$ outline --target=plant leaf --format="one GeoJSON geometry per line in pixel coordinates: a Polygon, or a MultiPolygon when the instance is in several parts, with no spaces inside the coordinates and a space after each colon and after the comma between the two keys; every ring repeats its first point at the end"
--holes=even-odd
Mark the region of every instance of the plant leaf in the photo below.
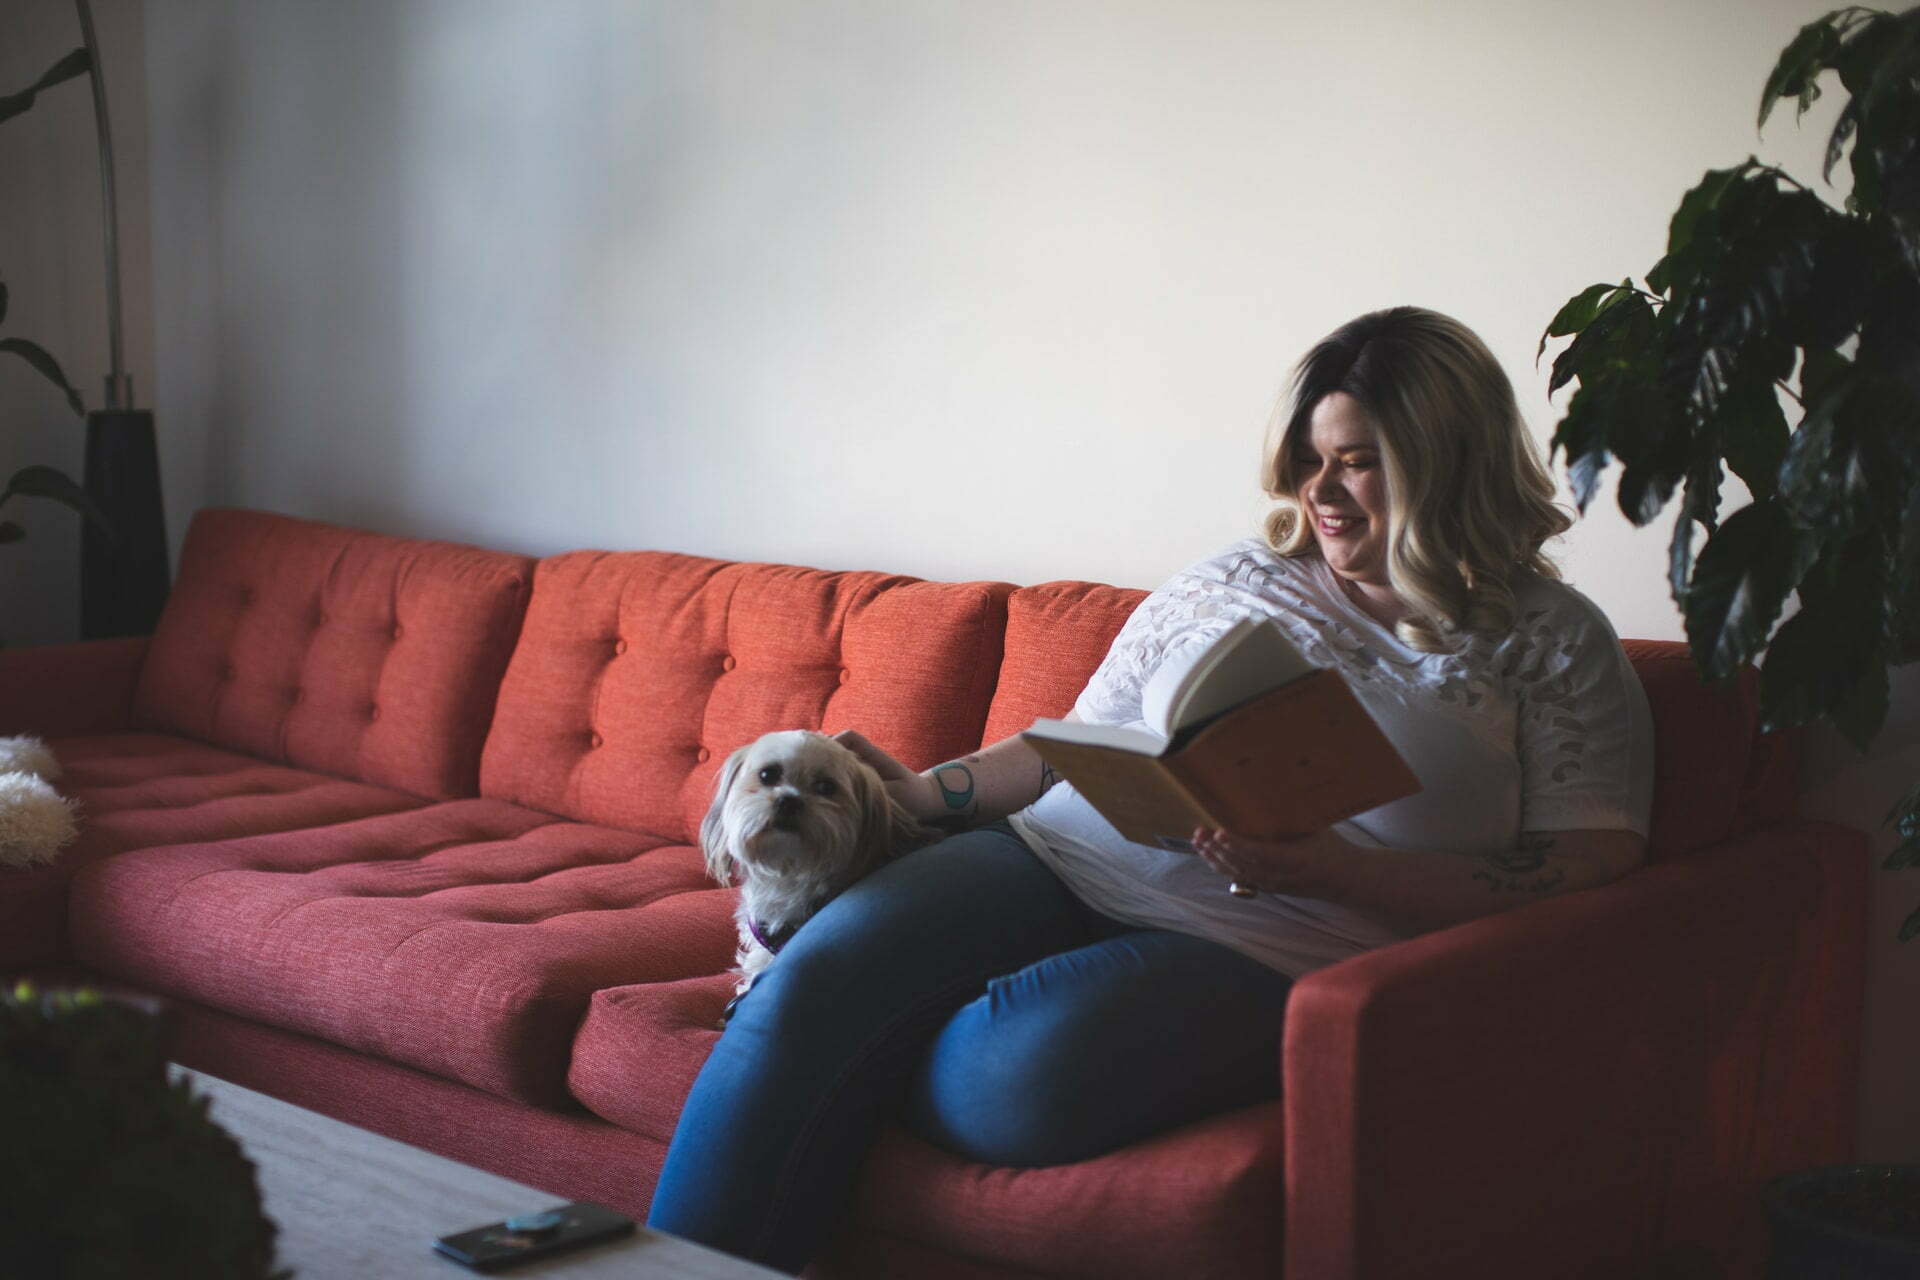
{"type": "Polygon", "coordinates": [[[76,415],[84,416],[85,411],[83,403],[78,393],[67,380],[59,365],[52,356],[36,344],[24,339],[0,339],[0,352],[7,352],[18,356],[62,390],[69,405],[76,415]]]}
{"type": "Polygon", "coordinates": [[[90,523],[111,537],[114,533],[113,523],[82,487],[63,472],[49,466],[33,465],[15,472],[4,491],[0,491],[0,504],[15,495],[46,498],[63,504],[79,513],[90,523]]]}
{"type": "Polygon", "coordinates": [[[1684,613],[1689,578],[1693,561],[1692,544],[1695,522],[1688,514],[1684,505],[1677,514],[1669,547],[1669,583],[1671,599],[1684,613]]]}
{"type": "Polygon", "coordinates": [[[1619,286],[1603,283],[1592,285],[1568,301],[1556,314],[1543,334],[1536,352],[1536,367],[1549,338],[1579,332],[1591,322],[1602,308],[1602,301],[1621,288],[1630,288],[1630,280],[1619,286]]]}
{"type": "Polygon", "coordinates": [[[1768,649],[1761,675],[1761,708],[1763,724],[1768,731],[1808,723],[1825,715],[1859,749],[1864,751],[1881,727],[1887,710],[1888,686],[1882,640],[1884,628],[1885,557],[1880,537],[1869,531],[1844,543],[1833,543],[1800,583],[1800,611],[1781,626],[1768,649]]]}
{"type": "Polygon", "coordinates": [[[0,123],[31,108],[38,93],[65,80],[84,74],[90,69],[90,57],[85,47],[74,49],[57,62],[29,88],[11,95],[0,96],[0,123]]]}
{"type": "Polygon", "coordinates": [[[1840,39],[1832,24],[1833,14],[1802,27],[1795,39],[1782,52],[1764,87],[1756,128],[1763,128],[1773,106],[1779,99],[1790,96],[1799,98],[1802,115],[1818,92],[1815,81],[1840,48],[1840,39]]]}
{"type": "Polygon", "coordinates": [[[1685,607],[1688,643],[1703,676],[1710,680],[1724,680],[1762,651],[1783,603],[1814,561],[1820,547],[1817,537],[1795,528],[1777,500],[1760,500],[1746,506],[1727,519],[1711,537],[1696,558],[1685,607]]]}
{"type": "Polygon", "coordinates": [[[1728,467],[1742,480],[1756,499],[1771,497],[1776,491],[1779,473],[1791,439],[1789,427],[1774,382],[1757,377],[1747,377],[1727,388],[1713,414],[1717,438],[1728,467]]]}

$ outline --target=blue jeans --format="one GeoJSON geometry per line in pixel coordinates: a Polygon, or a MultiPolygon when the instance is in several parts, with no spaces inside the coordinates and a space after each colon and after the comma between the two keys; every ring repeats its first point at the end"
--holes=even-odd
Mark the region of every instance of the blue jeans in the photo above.
{"type": "Polygon", "coordinates": [[[1170,931],[1134,929],[1087,908],[1001,821],[898,858],[833,901],[800,930],[739,1006],[695,1083],[680,1119],[652,1205],[648,1225],[790,1272],[800,1271],[837,1228],[866,1155],[883,1122],[895,1118],[928,1141],[976,1162],[1023,1167],[1089,1159],[1156,1132],[1278,1094],[1280,1036],[1290,979],[1219,943],[1170,931]]]}

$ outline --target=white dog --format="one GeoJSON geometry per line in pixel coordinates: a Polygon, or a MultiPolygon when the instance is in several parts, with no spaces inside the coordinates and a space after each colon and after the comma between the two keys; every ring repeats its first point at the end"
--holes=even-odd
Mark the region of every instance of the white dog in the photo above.
{"type": "Polygon", "coordinates": [[[726,1017],[797,929],[831,899],[896,855],[938,839],[942,832],[919,822],[889,797],[879,775],[851,750],[821,733],[798,730],[769,733],[733,752],[720,771],[712,804],[699,834],[709,872],[722,884],[738,883],[742,891],[736,915],[739,938],[736,968],[740,978],[726,1017]]]}

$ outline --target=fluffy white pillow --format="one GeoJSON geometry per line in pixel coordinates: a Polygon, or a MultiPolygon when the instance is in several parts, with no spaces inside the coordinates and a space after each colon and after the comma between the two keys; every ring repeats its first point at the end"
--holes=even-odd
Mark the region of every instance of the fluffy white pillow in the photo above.
{"type": "Polygon", "coordinates": [[[61,777],[61,767],[51,751],[41,739],[30,736],[0,737],[0,773],[19,772],[34,775],[51,782],[61,777]]]}
{"type": "Polygon", "coordinates": [[[22,868],[52,862],[60,851],[77,837],[77,829],[72,802],[60,796],[45,779],[25,771],[0,772],[0,866],[22,868]]]}

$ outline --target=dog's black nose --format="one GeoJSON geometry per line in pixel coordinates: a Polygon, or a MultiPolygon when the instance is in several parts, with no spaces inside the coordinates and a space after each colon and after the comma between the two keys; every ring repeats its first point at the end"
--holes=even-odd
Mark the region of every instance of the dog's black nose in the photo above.
{"type": "Polygon", "coordinates": [[[780,796],[775,803],[774,815],[777,820],[784,820],[798,817],[805,807],[805,802],[800,796],[788,794],[780,796]]]}

